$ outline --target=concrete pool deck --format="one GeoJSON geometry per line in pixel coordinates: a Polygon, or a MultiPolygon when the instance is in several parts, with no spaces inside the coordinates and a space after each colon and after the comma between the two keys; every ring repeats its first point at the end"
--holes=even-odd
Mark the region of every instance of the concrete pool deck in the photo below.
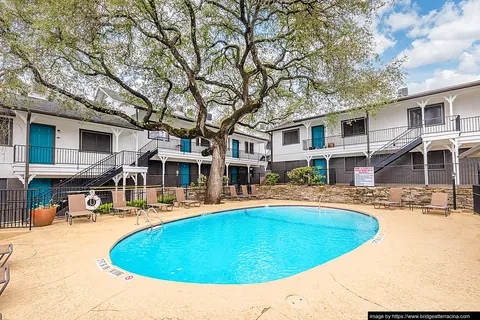
{"type": "MultiPolygon", "coordinates": [[[[327,204],[330,206],[360,211],[377,216],[384,239],[375,245],[370,241],[349,253],[315,268],[288,278],[262,284],[244,285],[207,285],[170,282],[138,276],[128,282],[100,270],[94,260],[109,257],[109,250],[118,239],[140,227],[135,224],[135,217],[130,215],[122,219],[115,216],[100,216],[95,224],[84,218],[75,220],[72,226],[63,221],[55,221],[53,225],[32,230],[0,231],[1,243],[14,243],[14,252],[9,261],[12,280],[0,299],[0,310],[4,319],[246,319],[259,320],[310,319],[366,319],[366,311],[383,310],[480,310],[480,216],[464,213],[453,213],[447,218],[439,212],[422,215],[421,210],[385,210],[361,205],[327,204]],[[302,308],[294,308],[285,301],[291,295],[302,296],[307,303],[296,303],[302,308]]],[[[220,205],[188,209],[175,208],[173,212],[163,213],[164,220],[169,221],[203,213],[263,205],[316,205],[317,203],[269,200],[229,201],[220,205]]]]}

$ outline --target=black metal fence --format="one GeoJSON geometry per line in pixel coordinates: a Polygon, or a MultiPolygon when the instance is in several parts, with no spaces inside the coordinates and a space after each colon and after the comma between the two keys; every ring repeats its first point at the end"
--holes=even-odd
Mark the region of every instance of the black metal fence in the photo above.
{"type": "Polygon", "coordinates": [[[474,210],[475,214],[480,214],[480,185],[474,185],[473,188],[473,194],[474,210]]]}
{"type": "MultiPolygon", "coordinates": [[[[104,188],[90,189],[78,187],[76,188],[70,188],[56,189],[56,193],[53,194],[40,189],[18,190],[0,190],[0,228],[27,228],[31,229],[35,222],[31,220],[32,211],[40,207],[55,207],[57,218],[62,218],[68,210],[68,195],[75,194],[81,194],[87,197],[93,189],[95,197],[87,201],[87,205],[93,206],[97,204],[94,212],[101,214],[105,214],[112,213],[112,205],[113,201],[112,192],[114,190],[124,191],[123,187],[115,188],[104,188]],[[96,203],[98,198],[100,203],[96,203]]],[[[137,188],[131,187],[125,188],[125,197],[128,205],[140,208],[144,208],[146,204],[146,188],[139,186],[137,188]]],[[[155,188],[157,192],[157,202],[172,203],[176,200],[176,194],[175,187],[148,186],[148,188],[155,188]]],[[[184,186],[184,191],[186,199],[199,197],[203,189],[196,187],[184,186]]]]}
{"type": "Polygon", "coordinates": [[[27,227],[31,229],[32,223],[31,225],[30,213],[31,209],[39,206],[35,203],[39,200],[34,197],[40,191],[36,189],[23,190],[25,189],[18,190],[0,190],[0,228],[10,228],[27,227]]]}

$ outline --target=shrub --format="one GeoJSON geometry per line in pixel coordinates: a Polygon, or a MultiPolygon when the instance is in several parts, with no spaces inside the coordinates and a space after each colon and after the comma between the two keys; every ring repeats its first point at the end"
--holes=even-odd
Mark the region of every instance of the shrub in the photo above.
{"type": "Polygon", "coordinates": [[[200,173],[200,177],[198,183],[199,187],[205,186],[207,182],[207,177],[205,175],[201,174],[200,173]]]}
{"type": "Polygon", "coordinates": [[[141,209],[145,207],[146,201],[147,200],[136,200],[132,201],[127,201],[126,204],[127,206],[131,206],[136,207],[141,209]]]}
{"type": "Polygon", "coordinates": [[[174,196],[164,196],[163,200],[163,202],[161,197],[157,198],[158,202],[168,203],[166,204],[173,204],[175,200],[176,202],[176,197],[174,196]]]}
{"type": "Polygon", "coordinates": [[[229,180],[230,179],[226,176],[223,176],[223,184],[226,185],[228,184],[229,180]]]}
{"type": "Polygon", "coordinates": [[[269,173],[266,175],[265,184],[270,185],[276,185],[280,176],[276,173],[269,173]]]}
{"type": "Polygon", "coordinates": [[[101,205],[94,211],[97,213],[102,214],[106,214],[111,212],[113,205],[112,203],[106,203],[101,205]]]}
{"type": "Polygon", "coordinates": [[[296,168],[288,172],[287,171],[287,176],[291,179],[290,183],[294,184],[303,185],[320,185],[324,184],[323,180],[326,177],[322,175],[318,172],[322,169],[319,165],[318,167],[304,167],[296,168]]]}

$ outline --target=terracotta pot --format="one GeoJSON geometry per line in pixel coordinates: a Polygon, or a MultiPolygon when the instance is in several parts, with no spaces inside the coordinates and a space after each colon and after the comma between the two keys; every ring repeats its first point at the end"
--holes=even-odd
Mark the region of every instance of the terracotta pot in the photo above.
{"type": "Polygon", "coordinates": [[[335,147],[335,143],[333,142],[329,142],[328,145],[329,148],[331,148],[335,147]]]}
{"type": "Polygon", "coordinates": [[[55,208],[41,209],[35,209],[31,211],[31,217],[33,226],[37,227],[48,226],[46,225],[51,225],[55,217],[56,212],[56,208],[54,207],[55,208]]]}

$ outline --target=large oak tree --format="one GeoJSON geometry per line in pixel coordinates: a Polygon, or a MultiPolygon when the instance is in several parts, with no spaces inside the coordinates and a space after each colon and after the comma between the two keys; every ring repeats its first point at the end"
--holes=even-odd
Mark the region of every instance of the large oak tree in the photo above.
{"type": "Polygon", "coordinates": [[[350,107],[362,107],[373,111],[392,97],[402,76],[398,60],[384,65],[374,54],[375,45],[371,30],[371,22],[382,3],[377,0],[75,0],[2,0],[0,4],[0,67],[10,80],[0,91],[3,96],[21,91],[24,84],[34,80],[48,88],[53,98],[66,105],[76,103],[96,111],[116,115],[141,128],[152,130],[164,130],[175,136],[185,138],[204,137],[212,141],[212,164],[207,186],[206,203],[216,203],[220,201],[228,137],[239,125],[250,129],[283,120],[294,115],[308,115],[350,107]],[[127,102],[144,110],[141,118],[132,117],[109,105],[91,100],[92,88],[102,85],[121,92],[127,102]],[[175,110],[188,110],[194,119],[192,128],[176,128],[171,120],[175,110]],[[208,112],[213,113],[218,122],[219,130],[213,130],[206,125],[208,112]]]}

